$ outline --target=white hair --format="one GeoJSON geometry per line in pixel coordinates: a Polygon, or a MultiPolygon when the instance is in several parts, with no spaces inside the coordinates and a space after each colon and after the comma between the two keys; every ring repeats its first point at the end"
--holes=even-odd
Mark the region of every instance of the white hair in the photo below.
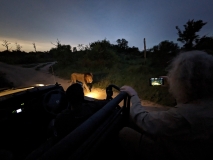
{"type": "Polygon", "coordinates": [[[176,57],[173,60],[170,67],[171,67],[168,73],[169,80],[170,86],[169,90],[176,99],[177,101],[184,102],[212,96],[213,94],[213,56],[208,54],[202,51],[198,51],[194,50],[196,51],[190,51],[181,53],[176,57]]]}

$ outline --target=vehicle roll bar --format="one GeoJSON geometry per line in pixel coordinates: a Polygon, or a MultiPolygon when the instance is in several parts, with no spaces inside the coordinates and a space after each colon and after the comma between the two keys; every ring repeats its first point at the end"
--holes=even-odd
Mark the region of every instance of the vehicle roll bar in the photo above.
{"type": "MultiPolygon", "coordinates": [[[[89,138],[104,121],[109,117],[112,112],[118,105],[123,99],[125,104],[121,107],[127,112],[128,115],[130,104],[130,103],[128,95],[126,92],[120,92],[114,99],[110,101],[102,108],[94,114],[79,126],[51,148],[40,157],[39,160],[47,160],[51,159],[52,160],[65,159],[71,156],[74,152],[76,150],[89,138]]],[[[113,85],[108,87],[111,89],[111,87],[116,87],[113,85]]]]}

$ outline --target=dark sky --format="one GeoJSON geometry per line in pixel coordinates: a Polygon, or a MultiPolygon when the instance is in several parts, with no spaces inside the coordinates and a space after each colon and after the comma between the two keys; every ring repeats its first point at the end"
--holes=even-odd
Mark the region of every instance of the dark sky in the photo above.
{"type": "Polygon", "coordinates": [[[5,49],[2,45],[4,39],[11,43],[10,48],[15,49],[15,44],[16,42],[22,46],[22,50],[27,51],[34,51],[32,43],[36,43],[37,50],[44,51],[50,50],[54,46],[50,43],[56,43],[57,39],[63,44],[70,45],[74,47],[80,44],[88,45],[89,43],[105,39],[109,40],[111,44],[116,44],[116,40],[123,38],[127,40],[129,47],[135,46],[142,50],[143,50],[143,38],[146,38],[147,48],[150,48],[164,40],[168,40],[177,43],[178,34],[174,26],[179,26],[183,31],[183,26],[187,21],[192,19],[197,20],[202,20],[208,23],[200,30],[199,35],[204,35],[213,36],[213,0],[0,0],[0,51],[5,50],[5,49]]]}

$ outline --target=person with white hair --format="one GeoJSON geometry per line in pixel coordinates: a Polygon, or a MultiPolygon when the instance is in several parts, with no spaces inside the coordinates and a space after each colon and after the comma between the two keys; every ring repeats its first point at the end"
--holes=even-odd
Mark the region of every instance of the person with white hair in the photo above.
{"type": "Polygon", "coordinates": [[[129,159],[135,159],[139,157],[146,159],[203,159],[208,158],[208,156],[212,154],[213,138],[213,56],[201,51],[189,51],[187,52],[181,53],[173,59],[167,76],[163,76],[168,84],[169,91],[174,97],[176,99],[177,105],[168,110],[162,111],[146,111],[144,107],[143,107],[135,89],[129,86],[122,86],[120,90],[128,93],[131,98],[130,117],[138,128],[125,127],[119,132],[119,136],[122,147],[129,153],[129,159]]]}

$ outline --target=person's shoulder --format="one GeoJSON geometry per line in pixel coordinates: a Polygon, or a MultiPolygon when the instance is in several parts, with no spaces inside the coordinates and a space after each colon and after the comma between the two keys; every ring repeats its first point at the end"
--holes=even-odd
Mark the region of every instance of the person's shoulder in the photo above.
{"type": "Polygon", "coordinates": [[[179,111],[190,112],[192,111],[195,112],[205,111],[203,110],[208,111],[206,110],[211,111],[209,110],[213,111],[213,100],[209,99],[200,99],[198,100],[192,101],[187,103],[179,104],[178,104],[174,107],[177,108],[179,111]]]}

